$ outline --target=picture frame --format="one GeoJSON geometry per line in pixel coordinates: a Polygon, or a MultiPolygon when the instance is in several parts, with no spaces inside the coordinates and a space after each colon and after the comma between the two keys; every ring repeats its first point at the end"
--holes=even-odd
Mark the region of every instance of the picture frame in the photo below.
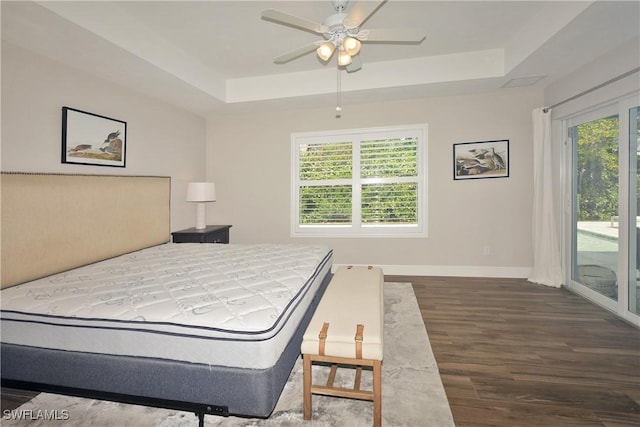
{"type": "Polygon", "coordinates": [[[502,178],[509,177],[509,139],[460,143],[453,145],[453,172],[454,180],[478,179],[491,178],[502,178]]]}
{"type": "Polygon", "coordinates": [[[68,107],[64,106],[62,110],[62,163],[117,167],[126,167],[127,133],[127,123],[120,120],[68,107]]]}

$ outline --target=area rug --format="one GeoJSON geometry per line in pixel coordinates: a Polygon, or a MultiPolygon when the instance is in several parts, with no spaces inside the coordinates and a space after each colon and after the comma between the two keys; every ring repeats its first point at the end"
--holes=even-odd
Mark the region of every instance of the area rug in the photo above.
{"type": "MultiPolygon", "coordinates": [[[[414,293],[410,283],[385,283],[384,354],[382,374],[383,404],[382,413],[384,426],[429,427],[455,426],[447,399],[414,293]]],[[[2,426],[59,426],[70,427],[100,426],[111,427],[144,427],[148,426],[171,427],[198,426],[198,418],[192,413],[63,396],[42,393],[10,414],[3,413],[2,426]]],[[[270,426],[301,426],[320,427],[347,426],[352,427],[371,426],[373,422],[373,406],[371,402],[313,395],[312,404],[312,421],[304,422],[302,411],[302,361],[298,360],[271,417],[267,419],[253,419],[230,417],[205,416],[205,426],[255,427],[270,426]]],[[[339,368],[337,382],[351,387],[353,371],[339,368]]],[[[321,382],[328,368],[314,366],[314,383],[321,382]]],[[[364,371],[362,381],[362,388],[371,388],[371,371],[364,371]]]]}

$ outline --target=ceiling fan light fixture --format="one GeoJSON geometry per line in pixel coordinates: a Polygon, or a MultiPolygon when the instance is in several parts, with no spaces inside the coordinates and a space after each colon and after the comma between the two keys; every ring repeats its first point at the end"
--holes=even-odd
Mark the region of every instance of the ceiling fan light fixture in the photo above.
{"type": "Polygon", "coordinates": [[[349,54],[342,50],[340,50],[338,54],[338,65],[341,66],[345,66],[349,65],[352,61],[352,57],[349,54]]]}
{"type": "Polygon", "coordinates": [[[357,39],[353,37],[347,37],[343,40],[343,44],[344,52],[351,56],[355,56],[360,50],[361,46],[361,42],[357,39]]]}
{"type": "Polygon", "coordinates": [[[316,51],[319,58],[325,62],[329,60],[333,54],[335,49],[335,45],[331,42],[329,41],[325,43],[324,43],[318,47],[316,51]]]}

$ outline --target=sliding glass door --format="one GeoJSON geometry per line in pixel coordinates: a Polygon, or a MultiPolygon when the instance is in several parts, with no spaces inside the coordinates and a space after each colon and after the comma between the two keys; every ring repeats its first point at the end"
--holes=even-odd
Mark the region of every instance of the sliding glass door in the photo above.
{"type": "Polygon", "coordinates": [[[573,143],[573,178],[572,265],[571,278],[593,292],[599,294],[598,298],[605,304],[612,308],[617,300],[618,292],[619,214],[618,204],[619,194],[618,189],[619,167],[618,145],[619,139],[619,117],[609,111],[602,111],[581,118],[586,121],[573,120],[578,124],[570,127],[570,136],[573,143]],[[601,296],[612,301],[605,301],[601,296]]]}
{"type": "Polygon", "coordinates": [[[640,323],[639,316],[638,269],[640,254],[638,243],[640,236],[637,220],[640,214],[638,191],[638,157],[640,110],[629,98],[566,120],[570,147],[571,181],[570,240],[570,269],[569,286],[594,302],[636,323],[640,323]]]}

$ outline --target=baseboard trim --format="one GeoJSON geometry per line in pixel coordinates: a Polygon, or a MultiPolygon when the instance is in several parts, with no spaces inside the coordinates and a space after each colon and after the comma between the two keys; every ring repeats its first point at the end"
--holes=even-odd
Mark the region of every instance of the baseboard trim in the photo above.
{"type": "MultiPolygon", "coordinates": [[[[384,265],[374,264],[378,267],[381,267],[385,275],[427,276],[458,277],[508,278],[528,278],[531,272],[531,268],[527,267],[508,267],[486,266],[443,266],[421,265],[384,265]]],[[[346,265],[359,265],[357,264],[333,264],[333,270],[346,265]]]]}

